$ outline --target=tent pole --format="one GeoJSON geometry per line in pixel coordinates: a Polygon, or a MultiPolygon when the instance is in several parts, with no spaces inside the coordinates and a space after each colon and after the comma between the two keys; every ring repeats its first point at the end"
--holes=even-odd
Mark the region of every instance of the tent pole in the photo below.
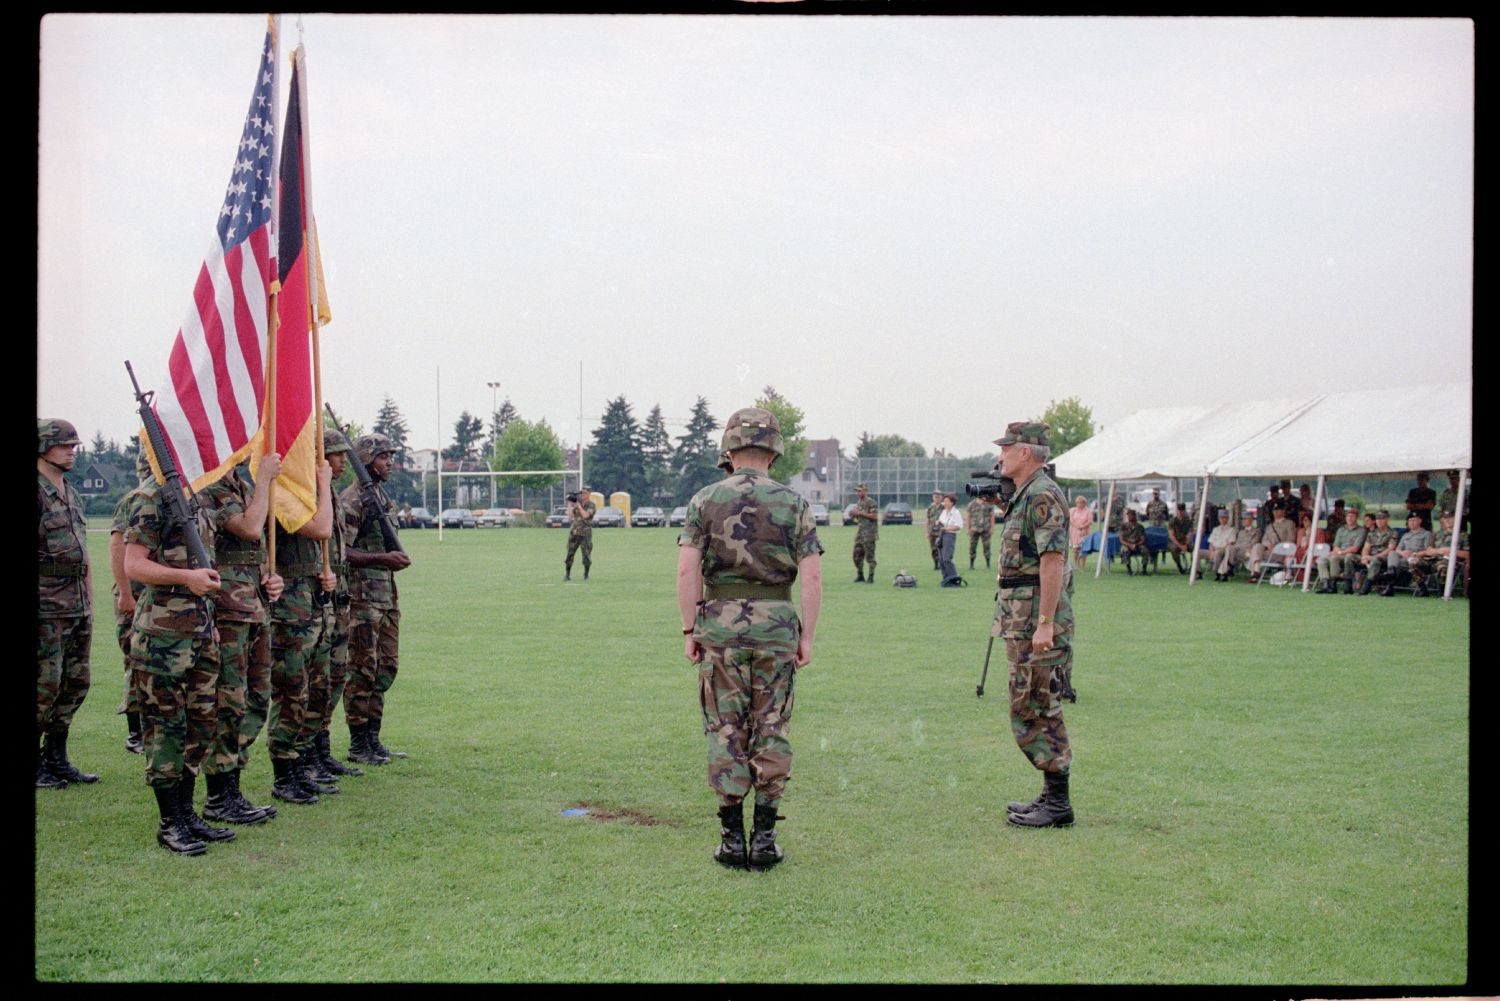
{"type": "Polygon", "coordinates": [[[1324,505],[1326,476],[1320,473],[1318,477],[1311,529],[1308,540],[1308,546],[1304,568],[1303,592],[1308,593],[1310,589],[1311,575],[1313,563],[1313,553],[1318,527],[1318,514],[1324,505]]]}
{"type": "Polygon", "coordinates": [[[1193,544],[1192,559],[1188,585],[1192,586],[1197,580],[1201,546],[1206,515],[1208,493],[1211,476],[1205,475],[1201,494],[1198,503],[1198,509],[1193,544]]]}
{"type": "Polygon", "coordinates": [[[1451,600],[1453,584],[1455,577],[1459,537],[1463,530],[1463,514],[1466,497],[1468,468],[1463,468],[1460,472],[1460,482],[1458,492],[1455,499],[1454,530],[1450,544],[1448,565],[1443,596],[1443,601],[1451,600]]]}
{"type": "Polygon", "coordinates": [[[1100,533],[1100,543],[1099,556],[1096,566],[1096,580],[1100,577],[1108,556],[1108,540],[1109,528],[1108,523],[1116,490],[1116,481],[1111,479],[1108,501],[1103,511],[1100,533]]]}

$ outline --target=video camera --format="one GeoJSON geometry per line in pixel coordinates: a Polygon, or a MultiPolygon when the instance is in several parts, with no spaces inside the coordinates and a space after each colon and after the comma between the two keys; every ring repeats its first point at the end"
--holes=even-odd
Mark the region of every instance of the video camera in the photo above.
{"type": "MultiPolygon", "coordinates": [[[[1008,506],[1017,489],[1017,485],[1012,478],[1004,475],[1000,472],[1000,465],[998,461],[990,470],[973,470],[969,477],[974,480],[987,480],[992,482],[978,484],[968,483],[964,484],[966,494],[971,497],[984,498],[993,498],[1004,506],[1008,506]]],[[[1055,464],[1048,463],[1042,468],[1048,477],[1055,478],[1055,464]]]]}
{"type": "Polygon", "coordinates": [[[572,492],[565,495],[565,501],[568,503],[577,503],[580,499],[580,492],[572,492]]]}

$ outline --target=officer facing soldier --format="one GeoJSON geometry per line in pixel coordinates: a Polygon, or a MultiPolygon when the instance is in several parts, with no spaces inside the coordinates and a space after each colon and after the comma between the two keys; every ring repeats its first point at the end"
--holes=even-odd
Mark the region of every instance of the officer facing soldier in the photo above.
{"type": "Polygon", "coordinates": [[[788,730],[794,699],[795,671],[810,663],[821,600],[820,543],[807,501],[769,476],[770,465],[785,452],[777,418],[768,411],[753,407],[736,411],[727,423],[722,446],[729,458],[720,465],[731,474],[692,497],[679,541],[677,592],[686,659],[699,666],[699,695],[708,746],[708,779],[718,798],[721,842],[712,857],[723,866],[767,869],[785,858],[774,836],[778,808],[793,762],[788,730]],[[748,847],[745,840],[743,800],[754,789],[754,823],[748,847]],[[791,598],[791,584],[801,579],[800,621],[791,598]]]}
{"type": "Polygon", "coordinates": [[[852,515],[858,527],[853,548],[853,560],[858,572],[854,583],[867,582],[873,584],[875,580],[876,555],[879,527],[879,516],[877,503],[867,495],[867,484],[862,482],[856,485],[856,500],[852,515]],[[868,578],[863,567],[868,561],[868,578]]]}
{"type": "Polygon", "coordinates": [[[1014,739],[1033,766],[1044,773],[1043,792],[1031,803],[1009,802],[1007,821],[1017,827],[1071,826],[1074,819],[1068,788],[1072,749],[1063,718],[1062,701],[1071,695],[1073,617],[1071,608],[1072,578],[1066,567],[1067,503],[1058,485],[1042,470],[1049,453],[1048,424],[1015,421],[995,443],[1000,446],[1001,472],[1017,484],[1001,536],[998,598],[992,635],[1004,638],[1009,666],[1010,716],[1014,739]]]}
{"type": "Polygon", "coordinates": [[[37,541],[38,603],[37,737],[42,743],[37,759],[36,788],[64,788],[69,782],[94,783],[99,776],[79,771],[68,759],[66,747],[70,726],[91,685],[90,658],[92,635],[91,575],[88,560],[84,503],[77,491],[65,481],[64,474],[73,468],[79,438],[71,422],[55,419],[38,419],[37,508],[39,523],[37,541]]]}

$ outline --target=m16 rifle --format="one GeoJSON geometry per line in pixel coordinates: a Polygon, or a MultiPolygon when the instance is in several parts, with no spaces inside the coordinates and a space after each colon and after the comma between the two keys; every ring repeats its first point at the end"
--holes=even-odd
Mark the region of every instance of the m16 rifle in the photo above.
{"type": "Polygon", "coordinates": [[[387,553],[405,553],[398,537],[396,526],[386,503],[384,492],[376,482],[350,442],[347,429],[339,425],[332,409],[325,404],[328,414],[349,446],[349,462],[359,487],[362,505],[367,517],[374,519],[381,532],[384,547],[387,553]]]}
{"type": "Polygon", "coordinates": [[[151,402],[155,392],[142,392],[128,359],[125,365],[133,386],[139,413],[151,451],[164,480],[164,486],[160,492],[169,526],[176,527],[180,533],[187,550],[190,567],[194,569],[213,569],[214,565],[198,531],[198,506],[195,496],[186,488],[151,402]]]}

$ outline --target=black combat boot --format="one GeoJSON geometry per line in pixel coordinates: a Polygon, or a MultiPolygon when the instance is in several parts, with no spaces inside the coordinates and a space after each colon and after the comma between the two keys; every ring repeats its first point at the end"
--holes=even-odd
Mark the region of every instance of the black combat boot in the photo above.
{"type": "Polygon", "coordinates": [[[391,749],[381,743],[380,736],[383,720],[377,719],[370,724],[370,738],[371,746],[376,754],[384,758],[387,762],[394,758],[400,758],[404,759],[408,757],[406,752],[391,749]]]}
{"type": "Polygon", "coordinates": [[[237,769],[227,774],[229,795],[242,812],[258,812],[264,814],[268,820],[277,816],[277,808],[273,805],[259,806],[254,804],[243,795],[241,788],[241,769],[237,769]]]}
{"type": "Polygon", "coordinates": [[[1358,590],[1358,594],[1362,596],[1369,594],[1374,585],[1374,574],[1365,573],[1363,582],[1358,590]]]}
{"type": "Polygon", "coordinates": [[[565,568],[565,572],[564,581],[568,583],[571,579],[571,566],[567,565],[565,568]]]}
{"type": "Polygon", "coordinates": [[[1069,777],[1067,772],[1055,773],[1047,771],[1044,775],[1044,788],[1040,803],[1028,813],[1010,813],[1007,817],[1008,822],[1014,826],[1031,827],[1061,827],[1073,825],[1074,815],[1068,796],[1069,777]]]}
{"type": "MultiPolygon", "coordinates": [[[[1344,578],[1344,594],[1351,595],[1355,593],[1354,580],[1353,576],[1344,578]]],[[[1335,582],[1335,591],[1337,588],[1337,582],[1335,582]]]]}
{"type": "Polygon", "coordinates": [[[349,724],[350,740],[349,748],[346,756],[349,761],[370,765],[380,765],[386,763],[378,759],[369,749],[367,737],[367,725],[359,725],[349,724]]]}
{"type": "Polygon", "coordinates": [[[857,566],[857,575],[853,583],[861,583],[865,582],[865,578],[862,566],[857,566]]]}
{"type": "Polygon", "coordinates": [[[234,796],[233,777],[238,772],[226,772],[216,775],[207,773],[205,780],[208,795],[202,815],[203,819],[238,824],[256,824],[263,823],[270,819],[264,811],[244,808],[234,796]]]}
{"type": "Polygon", "coordinates": [[[589,580],[590,568],[588,564],[584,565],[583,579],[586,583],[589,580]]]}
{"type": "Polygon", "coordinates": [[[304,788],[317,795],[332,795],[340,791],[333,776],[323,770],[319,761],[314,757],[311,749],[303,747],[296,749],[299,756],[294,763],[297,780],[304,788]]]}
{"type": "Polygon", "coordinates": [[[66,780],[53,774],[48,768],[45,755],[39,747],[37,755],[37,765],[36,788],[63,789],[68,785],[66,780]]]}
{"type": "Polygon", "coordinates": [[[337,760],[331,753],[330,732],[325,729],[320,732],[316,739],[317,752],[324,769],[335,776],[349,775],[357,777],[364,774],[363,770],[356,767],[349,766],[337,760]]]}
{"type": "Polygon", "coordinates": [[[215,827],[206,824],[197,814],[193,805],[196,776],[188,771],[178,782],[177,787],[182,823],[191,835],[203,841],[230,841],[235,839],[236,835],[232,829],[215,827]]]}
{"type": "Polygon", "coordinates": [[[783,818],[778,817],[776,807],[762,805],[757,803],[754,810],[754,818],[748,857],[748,865],[751,870],[764,871],[781,862],[784,858],[784,852],[776,842],[774,829],[776,821],[783,818]]]}
{"type": "Polygon", "coordinates": [[[1012,801],[1007,804],[1007,814],[1024,815],[1030,813],[1042,804],[1046,796],[1046,785],[1044,780],[1043,789],[1034,800],[1027,802],[1012,801]]]}
{"type": "Polygon", "coordinates": [[[128,752],[136,754],[144,754],[142,719],[140,713],[126,713],[128,733],[124,746],[128,752]]]}
{"type": "Polygon", "coordinates": [[[89,784],[97,782],[99,778],[98,774],[80,772],[68,759],[66,749],[67,739],[67,730],[46,733],[43,756],[47,763],[48,771],[53,775],[68,782],[89,784]]]}
{"type": "Polygon", "coordinates": [[[185,855],[201,855],[208,850],[208,845],[195,837],[187,828],[183,819],[177,782],[164,786],[153,786],[160,814],[160,821],[157,837],[158,843],[175,853],[185,855]]]}
{"type": "MultiPolygon", "coordinates": [[[[1389,571],[1381,575],[1380,580],[1376,583],[1382,583],[1385,585],[1380,592],[1381,596],[1390,597],[1394,596],[1399,576],[1396,572],[1389,571]]],[[[53,772],[56,773],[55,767],[53,772]]]]}
{"type": "Polygon", "coordinates": [[[274,776],[273,796],[286,802],[300,804],[313,804],[319,801],[318,796],[298,781],[297,761],[293,759],[272,758],[274,776]]]}
{"type": "Polygon", "coordinates": [[[874,585],[876,577],[875,572],[876,566],[874,562],[870,562],[868,565],[869,569],[868,577],[866,583],[874,585]]]}
{"type": "Polygon", "coordinates": [[[724,806],[719,809],[718,814],[721,825],[721,843],[714,851],[713,860],[729,868],[744,868],[746,864],[746,846],[742,803],[731,806],[724,806]]]}

